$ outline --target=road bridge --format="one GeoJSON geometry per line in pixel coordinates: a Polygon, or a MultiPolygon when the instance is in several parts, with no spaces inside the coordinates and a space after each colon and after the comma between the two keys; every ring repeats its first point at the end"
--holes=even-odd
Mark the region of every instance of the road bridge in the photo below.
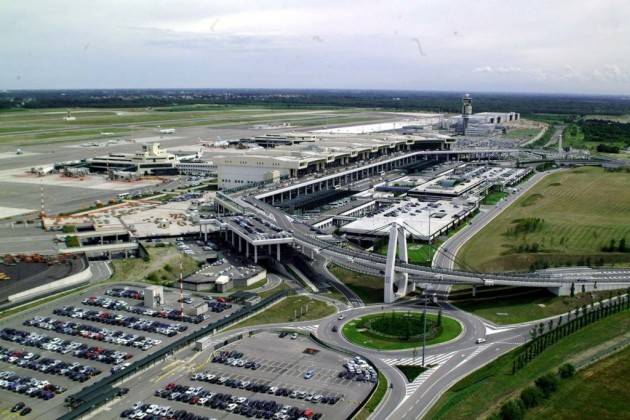
{"type": "MultiPolygon", "coordinates": [[[[414,264],[396,261],[394,271],[407,276],[410,282],[422,285],[435,284],[451,285],[456,284],[464,284],[489,286],[493,285],[548,288],[556,294],[569,294],[571,289],[578,291],[589,291],[599,289],[630,287],[630,270],[614,269],[565,270],[561,273],[538,272],[532,273],[481,273],[468,271],[427,267],[414,264]]],[[[231,207],[238,207],[241,214],[256,213],[270,220],[292,235],[294,247],[308,257],[321,256],[334,263],[359,272],[385,276],[386,264],[386,257],[374,253],[352,249],[321,239],[319,234],[303,223],[297,223],[277,208],[252,197],[242,197],[237,200],[219,192],[216,198],[217,203],[225,202],[231,207]]]]}

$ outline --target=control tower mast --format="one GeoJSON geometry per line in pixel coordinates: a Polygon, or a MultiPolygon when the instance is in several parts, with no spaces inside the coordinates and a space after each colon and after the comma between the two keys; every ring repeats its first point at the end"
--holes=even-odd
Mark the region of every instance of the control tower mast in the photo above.
{"type": "Polygon", "coordinates": [[[465,94],[462,98],[462,135],[466,135],[467,125],[468,127],[469,118],[472,114],[472,98],[469,94],[465,94]]]}

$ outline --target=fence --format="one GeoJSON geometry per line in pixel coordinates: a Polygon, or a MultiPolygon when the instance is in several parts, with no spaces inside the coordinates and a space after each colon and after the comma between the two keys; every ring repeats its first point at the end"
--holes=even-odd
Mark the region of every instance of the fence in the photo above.
{"type": "Polygon", "coordinates": [[[575,310],[575,318],[571,320],[571,312],[567,316],[567,322],[562,324],[562,317],[558,318],[555,328],[553,328],[553,320],[548,321],[548,331],[543,333],[545,327],[543,323],[539,324],[538,331],[535,327],[532,331],[532,340],[525,345],[520,353],[513,361],[512,372],[514,373],[522,368],[539,355],[548,347],[554,344],[563,338],[590,324],[614,314],[623,311],[630,309],[630,294],[620,296],[612,297],[606,302],[600,301],[596,308],[594,305],[584,306],[575,310]]]}
{"type": "Polygon", "coordinates": [[[72,407],[72,411],[61,417],[60,420],[69,420],[78,418],[84,414],[111,399],[117,393],[113,385],[157,363],[165,357],[207,335],[215,333],[221,329],[239,321],[285,297],[293,291],[283,290],[249,307],[243,307],[227,318],[218,320],[195,332],[184,337],[146,357],[133,363],[128,367],[102,379],[65,399],[66,406],[72,407]]]}

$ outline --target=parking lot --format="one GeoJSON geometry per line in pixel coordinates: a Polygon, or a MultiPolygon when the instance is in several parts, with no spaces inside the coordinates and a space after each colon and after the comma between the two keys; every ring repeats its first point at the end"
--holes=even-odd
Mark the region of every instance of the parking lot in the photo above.
{"type": "Polygon", "coordinates": [[[175,355],[175,358],[151,369],[126,383],[131,390],[127,395],[111,404],[104,411],[99,413],[99,418],[118,418],[123,412],[127,418],[144,418],[155,413],[183,411],[207,418],[238,418],[247,417],[285,419],[296,419],[300,417],[337,419],[346,418],[361,404],[375,385],[367,375],[360,381],[347,375],[348,365],[358,366],[357,362],[346,356],[321,347],[305,336],[286,334],[281,337],[276,332],[263,332],[242,339],[214,351],[210,349],[199,352],[187,349],[175,355]],[[139,388],[133,384],[151,384],[139,388]]]}
{"type": "Polygon", "coordinates": [[[199,329],[234,312],[239,305],[224,304],[210,297],[186,299],[185,308],[204,302],[212,306],[206,314],[180,316],[179,289],[164,289],[164,302],[160,307],[153,309],[143,307],[143,286],[110,285],[95,287],[22,312],[3,321],[0,327],[0,418],[5,418],[16,403],[23,402],[33,410],[28,417],[35,418],[42,416],[55,418],[67,411],[63,406],[64,398],[114,371],[119,370],[183,336],[199,329]]]}

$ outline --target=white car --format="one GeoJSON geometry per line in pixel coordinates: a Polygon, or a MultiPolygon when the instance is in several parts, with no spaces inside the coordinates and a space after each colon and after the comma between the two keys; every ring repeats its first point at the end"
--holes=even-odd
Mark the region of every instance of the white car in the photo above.
{"type": "Polygon", "coordinates": [[[338,320],[342,320],[344,319],[344,315],[343,314],[339,314],[338,316],[338,320]]]}
{"type": "Polygon", "coordinates": [[[481,344],[486,342],[486,339],[484,338],[479,338],[476,340],[476,344],[481,344]]]}

